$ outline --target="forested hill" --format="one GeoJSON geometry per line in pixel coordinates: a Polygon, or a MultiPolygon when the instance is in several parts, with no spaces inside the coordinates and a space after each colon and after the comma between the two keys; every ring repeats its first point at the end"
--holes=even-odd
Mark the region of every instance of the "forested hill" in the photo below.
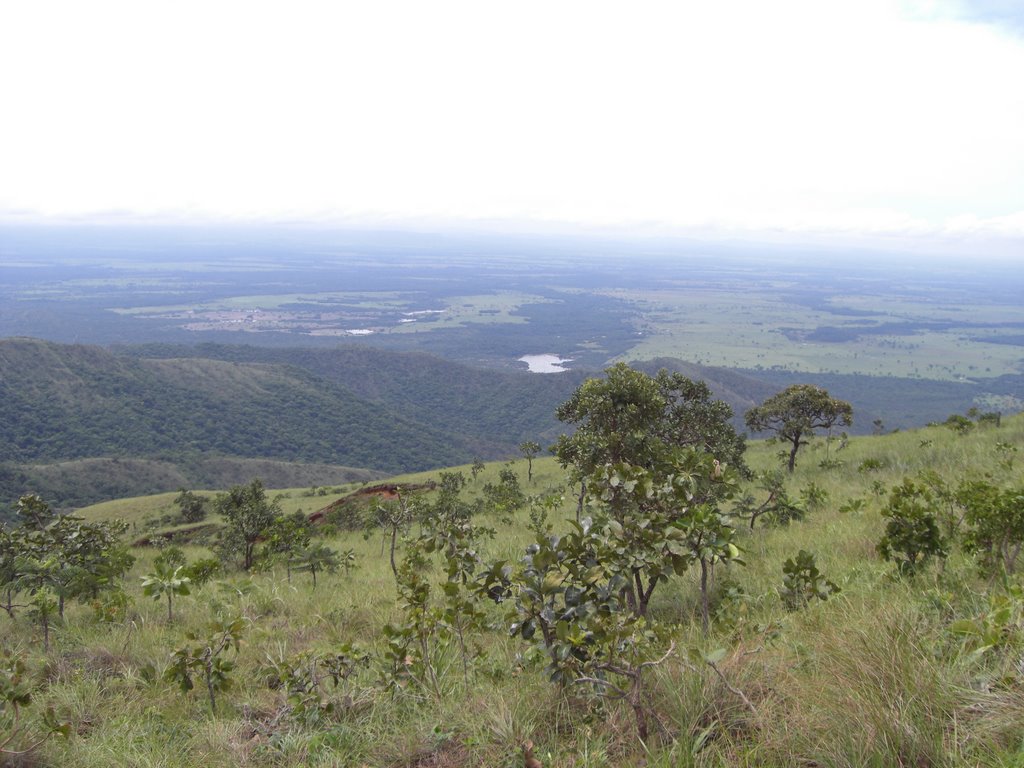
{"type": "MultiPolygon", "coordinates": [[[[354,345],[325,349],[301,348],[278,349],[227,345],[147,345],[109,349],[10,337],[0,341],[0,505],[39,484],[56,503],[99,500],[106,485],[84,482],[84,464],[55,467],[53,463],[102,458],[159,460],[159,470],[135,479],[122,463],[118,468],[117,495],[167,490],[173,478],[221,478],[217,457],[298,462],[295,478],[313,478],[316,484],[330,483],[334,466],[397,473],[515,456],[524,439],[550,445],[565,427],[555,419],[555,410],[587,376],[600,375],[599,371],[574,371],[553,375],[471,367],[422,353],[386,351],[354,345]]],[[[969,407],[978,391],[970,384],[948,383],[927,396],[919,385],[877,386],[888,381],[849,376],[823,382],[834,395],[854,403],[855,431],[870,431],[873,419],[881,418],[889,428],[939,420],[969,407]],[[906,410],[924,404],[928,413],[906,410]]],[[[715,396],[732,405],[740,429],[742,413],[785,385],[775,375],[710,368],[665,358],[636,365],[650,374],[664,367],[707,382],[715,396]]]]}
{"type": "MultiPolygon", "coordinates": [[[[332,349],[298,348],[279,349],[248,346],[206,344],[189,347],[174,345],[141,345],[117,349],[122,354],[148,359],[194,357],[221,361],[286,365],[302,368],[371,402],[385,405],[391,411],[483,442],[500,443],[513,455],[521,441],[531,439],[548,444],[567,428],[555,419],[555,411],[586,378],[603,375],[598,370],[569,370],[560,374],[540,375],[527,372],[475,367],[449,361],[427,353],[388,351],[353,344],[332,349]]],[[[668,357],[634,364],[651,375],[663,367],[708,384],[715,397],[729,403],[736,415],[736,426],[742,427],[742,413],[776,391],[774,387],[752,376],[724,369],[701,366],[668,357]]]]}
{"type": "MultiPolygon", "coordinates": [[[[105,466],[118,474],[117,492],[170,490],[186,478],[218,478],[208,467],[215,457],[255,458],[396,472],[418,470],[518,455],[518,443],[535,439],[548,446],[565,427],[554,418],[555,410],[590,373],[576,371],[555,375],[473,368],[421,353],[390,352],[355,346],[327,350],[307,349],[274,350],[243,346],[201,345],[196,347],[155,345],[115,349],[16,338],[0,340],[0,504],[42,483],[56,503],[95,501],[107,485],[83,482],[85,466],[105,466]],[[80,460],[102,457],[160,461],[136,466],[83,464],[80,460]]],[[[708,374],[716,395],[730,402],[739,413],[768,391],[752,379],[737,377],[723,384],[708,374]]],[[[303,469],[296,477],[323,477],[303,469]]],[[[686,369],[695,378],[708,371],[686,369]]],[[[658,361],[676,369],[680,361],[658,361]]]]}
{"type": "Polygon", "coordinates": [[[422,422],[377,403],[371,403],[339,385],[292,366],[229,362],[206,359],[145,359],[116,355],[100,347],[61,345],[26,339],[9,339],[0,342],[0,460],[18,462],[114,455],[135,457],[198,451],[237,456],[338,463],[394,471],[456,463],[478,451],[493,455],[505,448],[501,441],[490,443],[422,422]]]}
{"type": "Polygon", "coordinates": [[[395,413],[492,448],[484,458],[496,458],[517,453],[516,445],[525,440],[553,441],[564,427],[555,420],[554,411],[590,373],[571,371],[555,375],[540,375],[519,371],[479,368],[453,362],[426,353],[390,351],[350,344],[332,349],[300,348],[275,349],[240,345],[207,344],[190,347],[175,345],[144,345],[119,349],[120,353],[150,360],[190,358],[248,364],[298,367],[332,386],[339,387],[366,401],[376,403],[395,413]]]}

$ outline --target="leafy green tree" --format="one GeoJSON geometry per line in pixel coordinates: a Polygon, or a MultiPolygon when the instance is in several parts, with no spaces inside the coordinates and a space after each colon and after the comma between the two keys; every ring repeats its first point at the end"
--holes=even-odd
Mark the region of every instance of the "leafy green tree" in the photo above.
{"type": "Polygon", "coordinates": [[[287,696],[289,715],[306,726],[316,726],[326,717],[352,706],[353,697],[347,689],[349,680],[359,668],[368,665],[371,655],[355,645],[344,643],[334,651],[326,652],[304,651],[289,657],[268,658],[268,662],[261,671],[271,688],[283,689],[287,696]],[[334,697],[328,694],[328,682],[334,690],[334,697]]]}
{"type": "Polygon", "coordinates": [[[165,567],[173,571],[174,568],[186,565],[187,559],[183,550],[177,546],[172,544],[162,548],[160,552],[154,559],[153,563],[155,568],[165,567]]]}
{"type": "Polygon", "coordinates": [[[117,588],[119,581],[135,561],[120,539],[127,526],[122,522],[89,523],[74,515],[60,515],[47,528],[23,530],[21,555],[18,561],[18,585],[32,594],[45,587],[56,595],[59,616],[63,618],[66,599],[96,599],[101,591],[117,588]]]}
{"type": "Polygon", "coordinates": [[[956,499],[965,511],[964,520],[968,527],[964,535],[964,548],[978,556],[982,569],[993,575],[1014,573],[1024,542],[1024,488],[1008,489],[1000,488],[987,481],[973,481],[962,484],[956,491],[956,499]]]}
{"type": "Polygon", "coordinates": [[[571,469],[573,482],[584,482],[604,466],[627,463],[642,466],[650,461],[655,444],[661,444],[652,428],[664,415],[666,404],[655,381],[645,374],[621,363],[606,370],[604,379],[587,379],[556,412],[557,419],[576,427],[574,434],[559,436],[554,452],[562,467],[571,469]]]}
{"type": "Polygon", "coordinates": [[[25,541],[20,529],[9,530],[0,526],[0,588],[4,591],[5,601],[2,607],[9,617],[13,619],[15,615],[14,610],[17,606],[14,602],[21,573],[19,566],[25,552],[25,541]]]}
{"type": "MultiPolygon", "coordinates": [[[[474,512],[474,507],[461,498],[461,492],[467,482],[465,476],[460,472],[441,472],[436,489],[436,494],[432,503],[422,505],[418,509],[421,524],[425,529],[435,525],[446,525],[450,522],[468,520],[474,512]]],[[[485,495],[488,490],[485,485],[485,495]]]]}
{"type": "Polygon", "coordinates": [[[769,398],[761,405],[746,411],[745,422],[748,428],[755,432],[769,431],[774,433],[776,438],[790,445],[787,468],[790,473],[794,471],[797,453],[800,447],[806,444],[817,428],[830,430],[836,426],[849,426],[852,422],[852,407],[849,403],[831,397],[825,389],[811,385],[793,385],[769,398]]]}
{"type": "MultiPolygon", "coordinates": [[[[576,426],[573,436],[560,436],[555,449],[558,460],[585,489],[586,496],[600,503],[601,518],[595,518],[594,529],[608,532],[607,568],[623,580],[622,595],[634,615],[644,616],[656,585],[700,562],[705,577],[714,561],[732,559],[739,553],[730,542],[732,527],[718,511],[718,503],[734,493],[734,473],[716,455],[735,457],[738,444],[731,439],[718,442],[731,431],[687,427],[686,416],[688,406],[705,414],[710,424],[716,417],[700,408],[704,388],[686,388],[684,379],[665,375],[654,379],[621,363],[606,370],[606,378],[586,380],[558,410],[558,418],[576,426]]],[[[721,419],[731,412],[715,408],[714,413],[721,419]]]]}
{"type": "Polygon", "coordinates": [[[535,441],[524,441],[518,445],[520,451],[528,461],[528,482],[532,482],[532,459],[540,452],[541,448],[540,444],[535,441]]]}
{"type": "Polygon", "coordinates": [[[173,622],[172,599],[174,595],[189,595],[191,579],[182,574],[183,566],[179,565],[175,567],[162,562],[157,564],[154,572],[142,577],[143,595],[152,597],[158,602],[164,595],[167,599],[168,623],[173,622]]]}
{"type": "Polygon", "coordinates": [[[293,564],[300,559],[303,552],[309,545],[312,535],[312,526],[306,516],[301,512],[295,512],[289,515],[278,515],[265,533],[266,545],[266,551],[272,555],[280,558],[285,562],[287,578],[289,582],[293,564]]]}
{"type": "Polygon", "coordinates": [[[278,500],[268,500],[261,481],[257,477],[247,485],[235,485],[227,492],[218,496],[215,502],[215,508],[227,521],[228,525],[221,542],[221,551],[228,555],[240,554],[243,569],[247,571],[252,569],[255,559],[255,549],[257,544],[270,528],[280,513],[280,505],[278,500]]]}
{"type": "Polygon", "coordinates": [[[181,488],[178,495],[174,500],[174,504],[178,507],[180,516],[183,521],[191,523],[200,522],[206,517],[205,499],[197,495],[190,490],[181,488]]]}
{"type": "Polygon", "coordinates": [[[965,416],[958,414],[951,414],[943,424],[955,432],[960,435],[964,435],[968,433],[973,429],[975,425],[973,421],[965,416]]]}
{"type": "Polygon", "coordinates": [[[601,697],[625,701],[633,709],[639,738],[647,739],[649,708],[644,691],[643,670],[662,662],[675,648],[670,644],[666,653],[657,629],[642,617],[623,609],[621,594],[630,582],[625,572],[610,566],[607,557],[612,540],[611,522],[604,524],[585,518],[578,523],[571,521],[572,530],[564,536],[537,536],[535,543],[529,546],[521,568],[514,569],[500,563],[481,574],[481,588],[489,594],[514,599],[516,615],[510,629],[513,636],[519,636],[547,658],[548,677],[562,688],[573,686],[601,697]]]}
{"type": "Polygon", "coordinates": [[[48,585],[44,585],[33,592],[30,604],[30,615],[38,621],[43,631],[43,642],[44,652],[49,652],[50,646],[50,630],[54,616],[58,608],[58,602],[52,590],[48,585]]]}
{"type": "Polygon", "coordinates": [[[204,558],[200,558],[184,566],[182,570],[182,576],[189,578],[192,584],[197,587],[202,587],[210,581],[221,572],[223,567],[221,561],[213,557],[208,557],[204,558]]]}
{"type": "Polygon", "coordinates": [[[710,455],[721,464],[746,474],[742,457],[745,447],[744,439],[736,433],[729,422],[733,414],[731,408],[723,402],[712,400],[707,385],[663,370],[654,378],[621,363],[606,369],[604,379],[588,379],[555,412],[560,421],[577,426],[572,436],[562,435],[555,446],[555,454],[563,468],[572,468],[574,482],[587,478],[604,464],[628,463],[645,466],[667,448],[690,448],[710,455]]]}
{"type": "Polygon", "coordinates": [[[411,683],[440,699],[441,693],[437,672],[437,645],[446,643],[450,634],[440,611],[432,602],[432,585],[426,574],[429,568],[429,561],[421,547],[414,545],[407,548],[396,573],[397,602],[404,619],[399,623],[386,623],[382,630],[386,643],[383,654],[384,664],[384,685],[393,688],[402,688],[411,683]]]}
{"type": "Polygon", "coordinates": [[[483,461],[479,458],[475,458],[471,466],[471,472],[474,483],[475,483],[478,477],[479,473],[485,469],[485,465],[483,461]]]}
{"type": "Polygon", "coordinates": [[[470,662],[474,656],[467,642],[468,632],[484,627],[485,615],[479,605],[480,590],[475,577],[482,567],[476,544],[482,536],[494,536],[494,530],[473,525],[471,521],[472,508],[458,498],[465,481],[459,473],[442,473],[439,494],[430,513],[423,517],[421,535],[408,546],[396,573],[398,603],[403,613],[403,622],[385,625],[384,634],[387,639],[385,681],[389,685],[401,686],[410,682],[438,697],[441,693],[437,674],[439,653],[455,640],[462,660],[464,678],[468,681],[470,662]],[[440,603],[434,598],[435,592],[429,578],[429,554],[442,554],[447,578],[441,589],[440,603]]]}
{"type": "Polygon", "coordinates": [[[765,494],[764,499],[759,502],[753,493],[748,493],[738,499],[733,508],[733,514],[743,519],[748,519],[751,531],[755,526],[756,522],[763,517],[769,524],[782,525],[801,519],[805,516],[805,504],[791,499],[785,487],[784,473],[780,469],[759,473],[756,478],[759,489],[765,494]]]}
{"type": "Polygon", "coordinates": [[[395,558],[398,538],[399,534],[407,530],[414,520],[417,513],[417,508],[399,493],[397,499],[393,501],[380,502],[375,509],[374,518],[374,523],[385,531],[382,541],[381,554],[383,556],[385,540],[390,540],[390,565],[393,573],[397,578],[398,570],[395,558]]]}
{"type": "Polygon", "coordinates": [[[55,520],[57,516],[48,503],[35,493],[19,497],[16,507],[16,515],[22,527],[27,530],[39,531],[45,528],[55,520]]]}
{"type": "Polygon", "coordinates": [[[744,437],[736,432],[731,423],[734,414],[732,408],[723,401],[713,399],[710,389],[705,381],[695,381],[676,373],[670,373],[663,368],[655,378],[661,396],[667,405],[658,426],[658,435],[667,444],[679,447],[689,447],[710,454],[722,464],[733,468],[743,476],[748,476],[749,472],[743,457],[746,446],[744,437]]]}
{"type": "Polygon", "coordinates": [[[522,507],[526,502],[526,496],[521,489],[517,475],[510,467],[503,467],[499,473],[499,482],[495,484],[489,483],[485,484],[483,491],[484,496],[491,508],[501,515],[509,515],[522,507]]]}

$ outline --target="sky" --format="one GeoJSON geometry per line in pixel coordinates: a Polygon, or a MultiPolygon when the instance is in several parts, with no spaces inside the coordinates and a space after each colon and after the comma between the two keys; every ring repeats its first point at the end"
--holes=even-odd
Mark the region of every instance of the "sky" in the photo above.
{"type": "Polygon", "coordinates": [[[1024,5],[1016,0],[724,0],[607,2],[602,0],[454,1],[236,0],[0,0],[0,221],[285,221],[377,226],[550,229],[906,243],[974,252],[983,247],[1024,258],[1024,5]]]}

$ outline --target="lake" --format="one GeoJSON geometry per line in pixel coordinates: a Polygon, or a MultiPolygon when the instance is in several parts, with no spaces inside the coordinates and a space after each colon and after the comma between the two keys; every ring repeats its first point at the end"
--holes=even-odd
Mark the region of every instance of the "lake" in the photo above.
{"type": "Polygon", "coordinates": [[[553,373],[564,372],[568,369],[562,366],[566,363],[572,362],[572,359],[563,359],[554,354],[542,354],[538,355],[526,355],[517,359],[527,364],[530,372],[537,373],[553,373]]]}

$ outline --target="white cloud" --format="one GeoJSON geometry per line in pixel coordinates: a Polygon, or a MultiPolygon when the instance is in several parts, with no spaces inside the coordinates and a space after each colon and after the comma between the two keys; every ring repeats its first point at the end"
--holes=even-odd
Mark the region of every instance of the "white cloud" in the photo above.
{"type": "Polygon", "coordinates": [[[289,217],[320,216],[532,219],[602,225],[656,222],[670,227],[917,232],[958,231],[957,217],[975,214],[979,227],[1004,233],[1022,204],[1024,112],[1024,42],[994,25],[970,23],[950,3],[893,3],[812,1],[693,3],[661,2],[409,2],[120,2],[8,3],[0,14],[0,69],[0,101],[9,117],[0,124],[0,207],[63,215],[117,209],[153,214],[289,217]]]}

